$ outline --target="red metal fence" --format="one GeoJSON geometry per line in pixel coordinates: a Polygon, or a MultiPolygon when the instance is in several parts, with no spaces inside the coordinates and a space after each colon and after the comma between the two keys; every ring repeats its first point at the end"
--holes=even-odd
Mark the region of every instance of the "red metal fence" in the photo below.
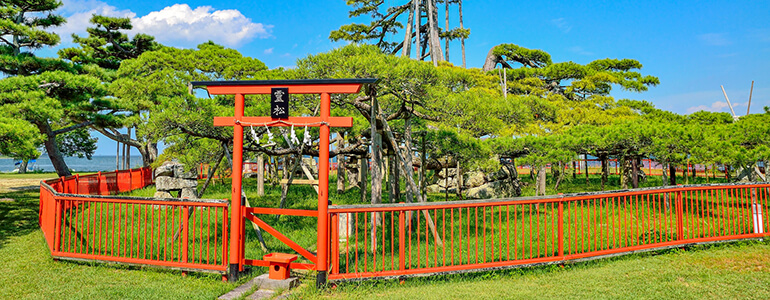
{"type": "Polygon", "coordinates": [[[331,266],[329,279],[334,280],[441,273],[502,268],[545,263],[559,263],[572,260],[650,249],[658,249],[705,242],[764,237],[764,227],[769,225],[761,214],[767,205],[770,184],[753,184],[681,186],[617,192],[607,192],[512,199],[444,202],[411,204],[331,206],[329,210],[331,219],[331,266]]]}
{"type": "Polygon", "coordinates": [[[138,169],[95,174],[86,176],[71,176],[42,182],[40,192],[40,225],[52,254],[54,258],[114,262],[127,264],[148,265],[186,270],[224,273],[227,265],[228,217],[228,200],[177,199],[162,199],[131,197],[105,196],[140,188],[152,184],[152,168],[138,169]]]}

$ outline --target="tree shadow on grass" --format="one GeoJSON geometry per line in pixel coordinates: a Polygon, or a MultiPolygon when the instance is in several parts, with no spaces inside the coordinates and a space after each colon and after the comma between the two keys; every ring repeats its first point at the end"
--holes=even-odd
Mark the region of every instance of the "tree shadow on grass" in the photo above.
{"type": "Polygon", "coordinates": [[[16,191],[0,193],[0,199],[5,199],[5,201],[0,201],[0,247],[3,247],[8,241],[12,237],[25,235],[39,229],[38,219],[39,209],[39,190],[26,190],[22,191],[16,191]]]}

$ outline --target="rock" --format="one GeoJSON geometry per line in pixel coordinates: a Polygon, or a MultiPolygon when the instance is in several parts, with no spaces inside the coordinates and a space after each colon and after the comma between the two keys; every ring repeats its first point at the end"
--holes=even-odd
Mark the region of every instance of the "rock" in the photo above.
{"type": "Polygon", "coordinates": [[[193,179],[185,179],[162,176],[155,179],[156,184],[156,190],[160,191],[181,190],[184,188],[193,188],[197,187],[197,180],[193,179]]]}
{"type": "Polygon", "coordinates": [[[188,172],[182,172],[175,174],[174,178],[188,179],[192,179],[197,180],[198,175],[196,170],[194,169],[188,172]]]}
{"type": "Polygon", "coordinates": [[[446,179],[442,179],[438,180],[437,185],[438,183],[439,187],[444,188],[448,186],[451,190],[451,188],[455,188],[457,187],[457,183],[454,177],[450,177],[446,179]]]}
{"type": "Polygon", "coordinates": [[[453,177],[457,175],[457,169],[455,168],[449,168],[447,169],[443,169],[438,173],[438,177],[442,179],[447,177],[448,176],[453,177]]]}
{"type": "Polygon", "coordinates": [[[485,182],[485,175],[483,172],[473,171],[474,172],[470,172],[463,174],[464,176],[464,187],[467,188],[471,188],[478,187],[484,184],[485,182]]]}
{"type": "Polygon", "coordinates": [[[466,198],[478,199],[495,198],[496,196],[493,185],[492,183],[488,183],[483,185],[469,189],[467,191],[466,198]]]}
{"type": "Polygon", "coordinates": [[[153,196],[153,198],[174,198],[169,192],[165,191],[157,191],[153,196]]]}
{"type": "Polygon", "coordinates": [[[426,192],[429,193],[438,193],[442,190],[440,186],[439,188],[439,185],[435,184],[434,185],[430,185],[426,187],[426,192]]]}
{"type": "Polygon", "coordinates": [[[186,187],[181,190],[180,198],[187,199],[198,199],[197,193],[195,188],[187,187],[186,187]]]}
{"type": "Polygon", "coordinates": [[[155,172],[154,177],[156,178],[162,176],[173,176],[174,174],[174,162],[164,162],[163,164],[155,169],[155,172]]]}
{"type": "Polygon", "coordinates": [[[480,186],[468,190],[466,194],[467,198],[482,199],[490,198],[513,197],[517,197],[521,195],[521,188],[519,182],[516,180],[506,180],[504,181],[500,181],[490,182],[480,186]]]}

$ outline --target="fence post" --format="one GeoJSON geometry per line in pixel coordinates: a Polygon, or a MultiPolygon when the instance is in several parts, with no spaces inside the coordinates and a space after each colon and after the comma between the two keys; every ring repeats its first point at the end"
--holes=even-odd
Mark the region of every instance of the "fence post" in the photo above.
{"type": "Polygon", "coordinates": [[[399,270],[405,270],[405,213],[402,209],[399,213],[399,270]]]}
{"type": "Polygon", "coordinates": [[[75,194],[80,194],[79,191],[79,174],[75,174],[75,183],[76,181],[75,188],[75,194]]]}
{"type": "Polygon", "coordinates": [[[331,216],[331,234],[332,242],[331,256],[332,262],[331,266],[330,273],[339,273],[339,226],[338,221],[339,223],[339,217],[337,213],[333,213],[331,216]]]}
{"type": "Polygon", "coordinates": [[[563,221],[563,201],[558,202],[558,255],[561,257],[565,256],[564,255],[564,251],[563,244],[564,240],[563,221]]]}
{"type": "Polygon", "coordinates": [[[61,213],[62,203],[60,200],[55,197],[53,197],[55,204],[54,221],[55,219],[54,240],[53,252],[58,252],[60,248],[61,240],[61,219],[62,211],[61,213]]]}
{"type": "Polygon", "coordinates": [[[679,241],[683,240],[684,238],[683,215],[683,205],[682,192],[683,191],[679,190],[675,193],[677,193],[676,206],[677,206],[676,210],[677,214],[677,237],[679,241]]]}
{"type": "Polygon", "coordinates": [[[182,262],[187,263],[188,261],[188,256],[189,234],[189,206],[183,206],[183,212],[182,217],[183,215],[182,240],[182,262]]]}
{"type": "Polygon", "coordinates": [[[64,179],[64,176],[61,176],[60,179],[61,193],[67,193],[64,179]]]}

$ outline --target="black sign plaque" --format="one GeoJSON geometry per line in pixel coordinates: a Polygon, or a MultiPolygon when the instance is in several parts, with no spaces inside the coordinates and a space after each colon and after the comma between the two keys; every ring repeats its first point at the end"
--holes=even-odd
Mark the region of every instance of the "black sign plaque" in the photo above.
{"type": "Polygon", "coordinates": [[[289,104],[288,106],[289,98],[289,88],[271,88],[271,117],[274,118],[285,119],[289,117],[289,104]]]}

